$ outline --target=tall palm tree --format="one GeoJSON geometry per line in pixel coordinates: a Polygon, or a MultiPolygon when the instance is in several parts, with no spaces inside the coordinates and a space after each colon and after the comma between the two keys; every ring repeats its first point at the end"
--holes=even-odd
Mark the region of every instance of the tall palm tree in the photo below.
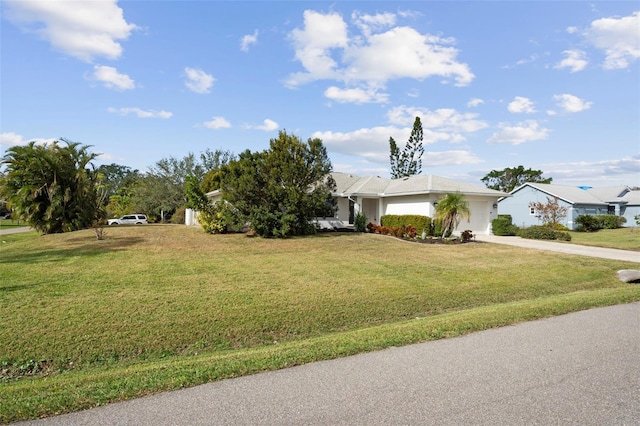
{"type": "Polygon", "coordinates": [[[458,225],[461,219],[461,218],[470,219],[470,210],[468,202],[464,199],[464,195],[459,192],[454,193],[448,193],[437,202],[436,206],[436,219],[442,220],[442,227],[443,237],[449,232],[454,230],[458,225]]]}

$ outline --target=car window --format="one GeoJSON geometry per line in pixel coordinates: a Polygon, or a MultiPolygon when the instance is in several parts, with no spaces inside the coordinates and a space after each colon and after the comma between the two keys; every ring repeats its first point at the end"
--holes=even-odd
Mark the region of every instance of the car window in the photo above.
{"type": "Polygon", "coordinates": [[[123,216],[123,218],[121,219],[126,220],[135,220],[135,216],[123,216]]]}

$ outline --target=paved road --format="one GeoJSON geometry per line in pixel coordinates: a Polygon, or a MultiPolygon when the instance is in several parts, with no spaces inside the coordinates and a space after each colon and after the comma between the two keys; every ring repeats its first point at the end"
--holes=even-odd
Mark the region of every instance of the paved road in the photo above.
{"type": "Polygon", "coordinates": [[[34,425],[301,425],[482,424],[518,425],[529,424],[631,425],[640,423],[640,302],[590,310],[542,320],[476,333],[462,337],[391,349],[208,384],[188,389],[166,393],[30,423],[34,425]]]}
{"type": "Polygon", "coordinates": [[[549,241],[524,239],[519,237],[486,235],[477,235],[475,240],[500,244],[504,244],[526,248],[551,251],[577,255],[635,262],[640,263],[640,252],[596,247],[549,241]]]}
{"type": "Polygon", "coordinates": [[[27,232],[31,230],[31,228],[29,227],[11,227],[13,228],[1,229],[0,230],[0,235],[12,234],[17,233],[27,232]]]}

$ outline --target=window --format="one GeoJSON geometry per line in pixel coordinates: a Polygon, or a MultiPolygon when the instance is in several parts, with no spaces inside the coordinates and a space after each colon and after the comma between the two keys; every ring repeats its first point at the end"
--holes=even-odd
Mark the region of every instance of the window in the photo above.
{"type": "Polygon", "coordinates": [[[530,211],[529,214],[531,215],[535,215],[535,209],[532,207],[530,207],[530,211]]]}

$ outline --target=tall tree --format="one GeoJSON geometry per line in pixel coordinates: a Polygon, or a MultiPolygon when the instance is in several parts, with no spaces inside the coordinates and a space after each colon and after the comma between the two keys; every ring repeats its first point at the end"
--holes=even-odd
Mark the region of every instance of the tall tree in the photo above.
{"type": "Polygon", "coordinates": [[[124,188],[130,187],[140,176],[139,170],[134,170],[127,166],[120,165],[115,163],[113,163],[106,165],[100,165],[96,171],[102,175],[107,198],[117,194],[124,188]]]}
{"type": "Polygon", "coordinates": [[[390,157],[391,177],[395,179],[420,174],[422,170],[422,157],[424,150],[422,142],[423,138],[423,130],[420,118],[416,116],[411,134],[402,152],[401,152],[392,136],[389,140],[390,150],[390,157]]]}
{"type": "Polygon", "coordinates": [[[547,178],[543,177],[543,170],[524,169],[524,166],[520,165],[512,168],[506,168],[502,170],[493,170],[483,177],[481,180],[488,188],[504,192],[510,192],[516,188],[527,182],[536,183],[551,183],[553,179],[551,177],[547,178]]]}
{"type": "Polygon", "coordinates": [[[72,231],[94,226],[105,218],[103,186],[101,180],[101,176],[96,170],[92,162],[98,155],[89,151],[89,146],[62,139],[45,145],[37,145],[34,141],[25,146],[17,146],[9,148],[2,159],[2,164],[6,165],[6,173],[0,186],[3,193],[16,215],[40,232],[45,234],[72,231]]]}
{"type": "Polygon", "coordinates": [[[442,235],[443,237],[455,230],[462,218],[469,220],[471,214],[468,202],[465,200],[464,195],[459,192],[454,193],[447,193],[445,196],[438,200],[436,207],[436,219],[442,220],[442,235]]]}
{"type": "Polygon", "coordinates": [[[293,235],[301,235],[316,232],[310,221],[322,213],[326,206],[327,199],[335,188],[335,183],[330,175],[332,167],[325,148],[320,139],[308,139],[306,143],[296,136],[280,130],[278,138],[270,140],[270,148],[266,151],[253,153],[248,150],[240,154],[238,160],[232,161],[223,169],[222,188],[225,200],[229,201],[237,211],[247,219],[258,234],[267,237],[275,236],[282,237],[293,235]]]}

